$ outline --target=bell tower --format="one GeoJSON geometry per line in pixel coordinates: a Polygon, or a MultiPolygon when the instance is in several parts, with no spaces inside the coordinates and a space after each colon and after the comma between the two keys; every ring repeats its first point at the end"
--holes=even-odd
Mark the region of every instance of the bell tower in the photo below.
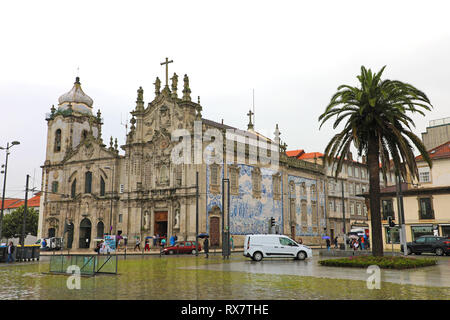
{"type": "Polygon", "coordinates": [[[101,128],[102,122],[100,109],[95,117],[92,112],[93,100],[87,95],[83,91],[81,87],[80,78],[76,77],[75,83],[70,91],[60,96],[58,100],[58,107],[52,106],[51,113],[47,115],[46,119],[48,123],[47,145],[46,154],[46,163],[56,164],[64,160],[75,149],[82,143],[90,138],[101,140],[101,128]]]}

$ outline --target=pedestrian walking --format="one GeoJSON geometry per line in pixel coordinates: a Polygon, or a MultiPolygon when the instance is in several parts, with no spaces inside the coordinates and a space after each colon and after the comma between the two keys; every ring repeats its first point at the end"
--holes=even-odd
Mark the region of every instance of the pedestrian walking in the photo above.
{"type": "Polygon", "coordinates": [[[209,254],[209,241],[207,236],[204,241],[204,251],[206,255],[205,258],[208,258],[209,254]]]}
{"type": "Polygon", "coordinates": [[[8,256],[7,259],[7,263],[12,262],[13,262],[13,258],[12,258],[15,248],[13,244],[13,242],[10,242],[8,246],[7,251],[8,256]]]}
{"type": "Polygon", "coordinates": [[[326,241],[327,250],[329,251],[330,250],[331,242],[329,238],[327,238],[326,241]]]}
{"type": "Polygon", "coordinates": [[[362,249],[362,237],[359,237],[357,241],[358,241],[358,246],[360,249],[361,251],[362,249]]]}
{"type": "Polygon", "coordinates": [[[161,242],[161,246],[163,250],[164,248],[166,243],[166,239],[164,238],[162,238],[161,242]]]}
{"type": "Polygon", "coordinates": [[[140,244],[140,240],[139,236],[136,240],[136,243],[134,249],[135,252],[138,247],[139,251],[141,251],[140,244]]]}
{"type": "Polygon", "coordinates": [[[365,241],[364,237],[361,237],[361,241],[360,246],[361,244],[361,250],[365,250],[365,241]]]}
{"type": "Polygon", "coordinates": [[[175,237],[172,235],[170,238],[170,246],[174,246],[175,244],[175,237]]]}
{"type": "Polygon", "coordinates": [[[100,254],[101,249],[103,241],[103,240],[99,242],[98,243],[95,249],[93,250],[96,252],[98,253],[96,254],[100,254]]]}
{"type": "Polygon", "coordinates": [[[234,240],[232,235],[230,238],[231,245],[231,249],[234,250],[234,240]]]}
{"type": "Polygon", "coordinates": [[[338,237],[336,236],[334,240],[334,244],[336,249],[338,248],[338,237]]]}
{"type": "Polygon", "coordinates": [[[149,240],[150,239],[146,238],[145,241],[144,251],[150,251],[149,240]]]}
{"type": "Polygon", "coordinates": [[[174,236],[175,244],[178,240],[178,238],[176,234],[174,236]]]}

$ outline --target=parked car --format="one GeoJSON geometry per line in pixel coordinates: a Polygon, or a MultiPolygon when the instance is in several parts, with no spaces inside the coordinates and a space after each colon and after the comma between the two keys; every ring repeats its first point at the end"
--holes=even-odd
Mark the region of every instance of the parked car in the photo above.
{"type": "Polygon", "coordinates": [[[288,257],[300,260],[303,260],[312,256],[312,251],[309,247],[297,243],[289,237],[282,235],[247,235],[244,244],[244,256],[251,258],[255,261],[260,261],[264,258],[284,258],[288,257]]]}
{"type": "MultiPolygon", "coordinates": [[[[407,251],[408,255],[413,253],[417,255],[424,253],[434,253],[437,255],[443,255],[445,254],[450,255],[450,238],[448,237],[429,236],[430,235],[426,236],[422,236],[418,238],[412,242],[407,242],[407,251]]],[[[401,245],[401,249],[403,252],[403,245],[401,245]]]]}
{"type": "MultiPolygon", "coordinates": [[[[163,249],[163,253],[172,255],[173,254],[187,254],[191,253],[192,254],[196,254],[196,250],[197,250],[195,241],[179,241],[173,246],[166,247],[163,249]]],[[[201,251],[201,245],[199,242],[199,251],[201,251]]]]}

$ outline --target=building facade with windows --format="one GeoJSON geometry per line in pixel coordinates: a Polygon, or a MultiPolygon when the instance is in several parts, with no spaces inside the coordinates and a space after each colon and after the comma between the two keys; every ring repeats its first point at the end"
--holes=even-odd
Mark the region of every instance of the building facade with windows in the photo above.
{"type": "MultiPolygon", "coordinates": [[[[344,212],[345,214],[345,229],[347,233],[353,228],[362,228],[369,229],[368,221],[367,208],[364,197],[360,195],[369,190],[369,179],[366,163],[355,161],[350,153],[342,166],[342,169],[336,181],[333,170],[331,166],[326,166],[327,182],[327,195],[326,199],[327,207],[327,234],[332,238],[343,235],[344,225],[344,212]]],[[[317,152],[306,153],[301,149],[286,152],[288,156],[317,164],[324,165],[324,154],[317,152]]]]}
{"type": "MultiPolygon", "coordinates": [[[[447,142],[428,151],[432,161],[432,167],[431,169],[421,156],[416,157],[419,174],[419,181],[412,179],[410,175],[407,182],[401,182],[406,230],[406,237],[408,242],[413,241],[423,235],[427,235],[450,236],[450,212],[448,209],[450,206],[450,141],[447,142]]],[[[396,189],[396,185],[392,185],[385,188],[381,189],[381,208],[383,232],[383,240],[386,250],[390,250],[393,244],[395,249],[400,249],[399,225],[391,229],[388,225],[387,217],[391,216],[397,225],[399,220],[396,189]]]]}
{"type": "Polygon", "coordinates": [[[42,190],[38,236],[46,238],[49,234],[65,238],[66,248],[95,248],[95,239],[100,239],[106,233],[127,235],[131,246],[135,239],[157,234],[169,237],[176,234],[179,240],[195,240],[197,221],[200,233],[209,232],[211,246],[222,244],[222,228],[228,225],[227,217],[228,209],[222,205],[224,194],[222,187],[225,178],[230,180],[229,204],[230,229],[235,245],[242,245],[246,233],[267,233],[271,216],[276,220],[275,230],[308,243],[319,243],[324,234],[326,211],[326,176],[322,165],[287,157],[277,135],[278,125],[274,139],[266,138],[255,131],[251,119],[246,131],[202,118],[200,100],[193,102],[190,95],[189,78],[184,76],[182,93],[178,96],[178,76],[174,73],[170,86],[167,78],[163,88],[158,77],[155,82],[155,97],[145,106],[143,88],[137,91],[136,107],[131,112],[130,129],[126,137],[126,143],[120,147],[125,153],[120,155],[118,143],[111,137],[108,148],[103,142],[101,112],[93,113],[93,100],[84,93],[78,77],[70,91],[59,98],[58,107],[52,107],[46,118],[48,129],[46,159],[42,169],[42,190]],[[245,151],[243,162],[233,153],[233,161],[207,161],[215,158],[229,144],[245,151]],[[278,167],[274,169],[263,161],[262,153],[277,155],[278,167]],[[230,140],[226,134],[230,130],[244,137],[244,141],[230,140]],[[253,139],[259,143],[255,150],[246,142],[253,139]],[[264,147],[261,143],[274,143],[275,149],[264,147]],[[198,173],[198,200],[197,195],[196,173],[198,173]],[[177,158],[185,158],[185,162],[176,162],[177,158]],[[196,141],[200,141],[200,148],[196,148],[196,141]]]}

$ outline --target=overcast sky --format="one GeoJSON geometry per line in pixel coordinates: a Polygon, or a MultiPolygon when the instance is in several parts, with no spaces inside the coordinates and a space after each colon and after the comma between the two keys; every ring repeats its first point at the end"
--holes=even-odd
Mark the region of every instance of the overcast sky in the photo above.
{"type": "MultiPolygon", "coordinates": [[[[194,102],[200,96],[205,118],[245,129],[248,122],[247,112],[252,107],[252,89],[255,89],[256,130],[272,137],[276,122],[289,149],[303,148],[308,152],[322,151],[333,134],[331,122],[319,131],[318,119],[339,84],[356,85],[361,64],[376,71],[387,64],[384,76],[413,84],[429,96],[435,109],[424,117],[415,116],[417,135],[424,131],[429,121],[450,116],[450,37],[449,6],[443,1],[153,1],[40,1],[3,1],[0,13],[0,104],[2,119],[0,146],[17,139],[22,143],[12,148],[8,167],[7,196],[22,197],[27,173],[34,177],[33,184],[40,189],[41,166],[44,162],[47,131],[46,114],[61,95],[71,89],[79,68],[82,88],[94,101],[94,113],[100,108],[104,118],[103,137],[106,144],[111,135],[118,138],[120,145],[125,142],[125,129],[121,124],[135,107],[136,91],[142,85],[146,104],[154,98],[154,81],[157,76],[164,82],[164,68],[160,64],[167,56],[175,62],[169,66],[170,76],[175,72],[181,77],[188,73],[194,102]]],[[[0,162],[4,163],[5,153],[0,151],[0,162]]]]}

